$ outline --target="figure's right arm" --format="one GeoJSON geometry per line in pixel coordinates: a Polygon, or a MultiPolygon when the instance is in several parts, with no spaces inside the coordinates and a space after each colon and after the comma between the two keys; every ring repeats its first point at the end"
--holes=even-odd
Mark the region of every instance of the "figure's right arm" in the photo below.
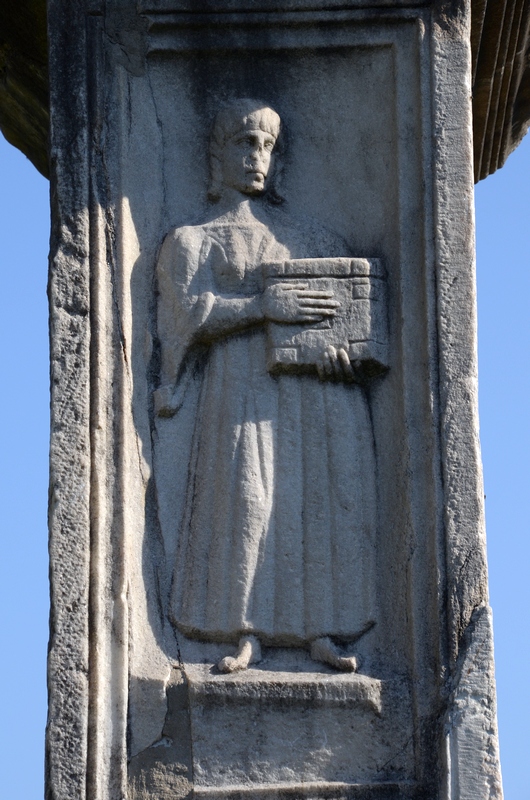
{"type": "Polygon", "coordinates": [[[208,292],[203,293],[197,302],[195,319],[197,324],[195,337],[197,341],[209,342],[221,336],[269,321],[286,324],[299,324],[320,322],[324,316],[333,316],[340,304],[332,299],[332,292],[316,291],[310,290],[305,283],[278,283],[266,287],[265,291],[249,296],[234,298],[208,292]]]}
{"type": "Polygon", "coordinates": [[[178,369],[175,359],[182,361],[182,347],[186,350],[195,343],[210,343],[216,339],[268,321],[289,324],[315,323],[335,314],[339,303],[332,299],[332,292],[311,290],[305,283],[278,283],[268,286],[265,291],[249,295],[227,295],[219,292],[212,271],[212,264],[229,267],[226,255],[221,245],[210,237],[199,227],[187,227],[174,230],[167,236],[161,249],[157,265],[158,309],[158,329],[162,347],[162,369],[167,374],[176,376],[178,369]]]}
{"type": "Polygon", "coordinates": [[[221,264],[227,260],[221,245],[206,234],[200,227],[194,228],[180,228],[169,234],[162,247],[157,265],[159,334],[162,341],[171,339],[171,330],[178,331],[178,338],[189,346],[196,343],[209,343],[219,338],[255,325],[263,324],[264,320],[261,292],[250,295],[237,294],[227,295],[219,292],[212,271],[212,263],[221,264]]]}
{"type": "Polygon", "coordinates": [[[189,237],[182,237],[181,233],[182,229],[176,229],[167,235],[161,247],[156,266],[157,316],[157,331],[161,346],[161,384],[175,384],[183,360],[192,338],[190,317],[197,298],[192,296],[191,291],[197,280],[199,242],[193,242],[189,237]]]}

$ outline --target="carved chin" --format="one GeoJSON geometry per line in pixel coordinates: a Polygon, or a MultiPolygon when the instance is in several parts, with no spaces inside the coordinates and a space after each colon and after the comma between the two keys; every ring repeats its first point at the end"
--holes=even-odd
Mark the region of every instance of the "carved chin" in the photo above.
{"type": "Polygon", "coordinates": [[[265,179],[262,175],[258,177],[250,178],[249,179],[246,184],[244,189],[245,193],[250,194],[259,194],[264,190],[265,186],[265,179]]]}
{"type": "Polygon", "coordinates": [[[255,186],[247,188],[244,193],[250,196],[257,196],[263,193],[264,189],[264,188],[263,184],[259,186],[255,186]]]}

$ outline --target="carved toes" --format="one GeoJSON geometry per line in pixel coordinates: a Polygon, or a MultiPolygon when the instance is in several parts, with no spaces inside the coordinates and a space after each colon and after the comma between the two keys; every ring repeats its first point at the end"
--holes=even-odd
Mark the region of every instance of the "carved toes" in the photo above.
{"type": "Polygon", "coordinates": [[[235,656],[225,656],[218,664],[218,669],[224,673],[229,673],[247,669],[250,664],[259,662],[261,659],[261,650],[259,641],[255,636],[250,635],[240,638],[239,647],[235,656]]]}
{"type": "Polygon", "coordinates": [[[336,662],[336,667],[344,671],[357,672],[358,668],[358,659],[354,656],[350,656],[348,657],[339,657],[336,662]]]}
{"type": "Polygon", "coordinates": [[[329,637],[322,637],[312,642],[310,652],[313,660],[325,663],[337,669],[344,671],[356,672],[359,667],[359,659],[355,656],[345,656],[341,655],[337,647],[329,637]]]}
{"type": "Polygon", "coordinates": [[[219,671],[225,673],[229,673],[237,671],[246,668],[246,665],[242,663],[242,661],[236,657],[227,656],[222,659],[218,664],[219,671]]]}

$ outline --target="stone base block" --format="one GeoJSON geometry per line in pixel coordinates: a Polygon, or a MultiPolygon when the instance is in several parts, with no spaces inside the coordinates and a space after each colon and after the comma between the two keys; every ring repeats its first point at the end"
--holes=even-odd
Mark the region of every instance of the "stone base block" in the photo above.
{"type": "Polygon", "coordinates": [[[412,779],[412,730],[407,711],[407,687],[402,681],[383,681],[362,675],[318,672],[287,672],[253,669],[234,675],[219,675],[208,665],[187,665],[185,671],[188,683],[195,792],[197,797],[236,798],[251,797],[256,800],[285,797],[323,798],[364,797],[369,785],[371,798],[402,797],[398,783],[412,779]]]}

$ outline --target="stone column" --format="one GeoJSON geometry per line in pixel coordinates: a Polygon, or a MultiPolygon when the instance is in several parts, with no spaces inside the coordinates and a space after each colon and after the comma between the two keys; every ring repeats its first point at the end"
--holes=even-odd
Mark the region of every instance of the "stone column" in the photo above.
{"type": "Polygon", "coordinates": [[[50,270],[52,418],[50,532],[52,597],[47,748],[48,800],[175,800],[179,798],[400,798],[501,799],[477,409],[470,41],[468,2],[266,0],[49,0],[53,220],[50,270]]]}

